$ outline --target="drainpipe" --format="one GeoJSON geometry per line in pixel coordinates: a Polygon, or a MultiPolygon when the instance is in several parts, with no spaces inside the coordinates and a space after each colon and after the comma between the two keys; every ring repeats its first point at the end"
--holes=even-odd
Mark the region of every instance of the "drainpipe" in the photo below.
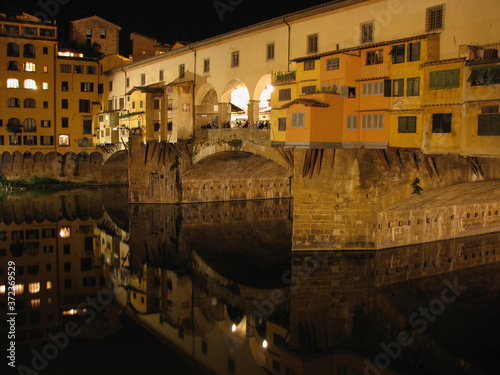
{"type": "Polygon", "coordinates": [[[193,73],[194,77],[193,79],[192,100],[192,118],[193,136],[193,140],[195,136],[195,120],[196,116],[195,105],[195,98],[196,78],[196,72],[197,54],[196,50],[191,46],[189,48],[193,51],[194,55],[194,66],[193,73]]]}
{"type": "Polygon", "coordinates": [[[287,22],[285,17],[284,16],[283,21],[288,27],[288,41],[287,48],[288,52],[287,59],[287,70],[289,73],[290,69],[289,70],[290,62],[290,43],[291,27],[289,23],[287,22]]]}

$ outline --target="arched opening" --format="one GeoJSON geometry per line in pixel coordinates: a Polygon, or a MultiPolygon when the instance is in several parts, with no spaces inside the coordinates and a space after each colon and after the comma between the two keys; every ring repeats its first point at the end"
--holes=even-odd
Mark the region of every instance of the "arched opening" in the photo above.
{"type": "Polygon", "coordinates": [[[254,96],[257,100],[257,104],[253,109],[258,113],[254,113],[255,121],[264,122],[270,122],[271,106],[271,94],[273,90],[273,87],[271,83],[271,74],[264,74],[258,82],[255,89],[254,96]]]}
{"type": "Polygon", "coordinates": [[[227,84],[221,99],[221,104],[223,107],[219,109],[221,119],[221,123],[227,127],[242,127],[245,122],[249,120],[249,104],[250,96],[246,86],[242,81],[234,80],[227,84]]]}
{"type": "Polygon", "coordinates": [[[212,125],[214,124],[219,126],[219,113],[218,98],[217,93],[214,88],[210,85],[206,83],[200,90],[196,99],[196,110],[195,129],[197,130],[203,128],[208,124],[212,125]]]}

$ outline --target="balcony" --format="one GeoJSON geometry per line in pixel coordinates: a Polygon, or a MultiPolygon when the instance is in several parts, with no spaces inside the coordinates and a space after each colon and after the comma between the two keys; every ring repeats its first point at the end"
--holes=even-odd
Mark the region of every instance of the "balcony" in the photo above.
{"type": "Polygon", "coordinates": [[[294,83],[296,78],[296,76],[295,71],[290,72],[280,71],[273,71],[271,81],[272,79],[272,84],[281,84],[294,83]]]}
{"type": "Polygon", "coordinates": [[[390,63],[387,62],[385,63],[370,65],[361,66],[360,75],[360,80],[376,79],[389,78],[390,76],[390,63]]]}

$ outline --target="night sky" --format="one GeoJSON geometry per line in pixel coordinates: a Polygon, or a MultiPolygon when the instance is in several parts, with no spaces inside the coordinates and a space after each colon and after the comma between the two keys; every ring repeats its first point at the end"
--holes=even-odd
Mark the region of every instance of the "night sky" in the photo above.
{"type": "MultiPolygon", "coordinates": [[[[59,27],[66,27],[69,21],[95,15],[99,16],[122,27],[122,32],[120,36],[122,43],[122,53],[127,52],[128,33],[132,31],[155,37],[159,41],[172,44],[176,41],[194,42],[279,16],[316,5],[328,2],[327,0],[310,0],[306,1],[288,0],[179,0],[175,1],[161,0],[142,0],[130,2],[122,0],[31,0],[27,1],[11,0],[2,0],[0,4],[0,11],[13,10],[20,10],[32,14],[43,10],[51,19],[56,18],[59,27]],[[54,5],[47,10],[39,4],[55,4],[60,8],[56,11],[54,5]]],[[[61,36],[64,37],[64,28],[61,36]]]]}

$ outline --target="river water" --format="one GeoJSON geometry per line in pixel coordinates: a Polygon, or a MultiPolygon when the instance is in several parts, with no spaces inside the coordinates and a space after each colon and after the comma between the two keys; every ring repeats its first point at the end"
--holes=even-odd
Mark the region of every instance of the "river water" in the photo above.
{"type": "Polygon", "coordinates": [[[176,205],[128,205],[126,188],[115,187],[48,192],[24,192],[0,196],[0,307],[3,356],[1,373],[26,374],[204,374],[341,374],[498,374],[496,361],[500,344],[500,233],[379,251],[291,252],[293,215],[291,199],[176,205]]]}

